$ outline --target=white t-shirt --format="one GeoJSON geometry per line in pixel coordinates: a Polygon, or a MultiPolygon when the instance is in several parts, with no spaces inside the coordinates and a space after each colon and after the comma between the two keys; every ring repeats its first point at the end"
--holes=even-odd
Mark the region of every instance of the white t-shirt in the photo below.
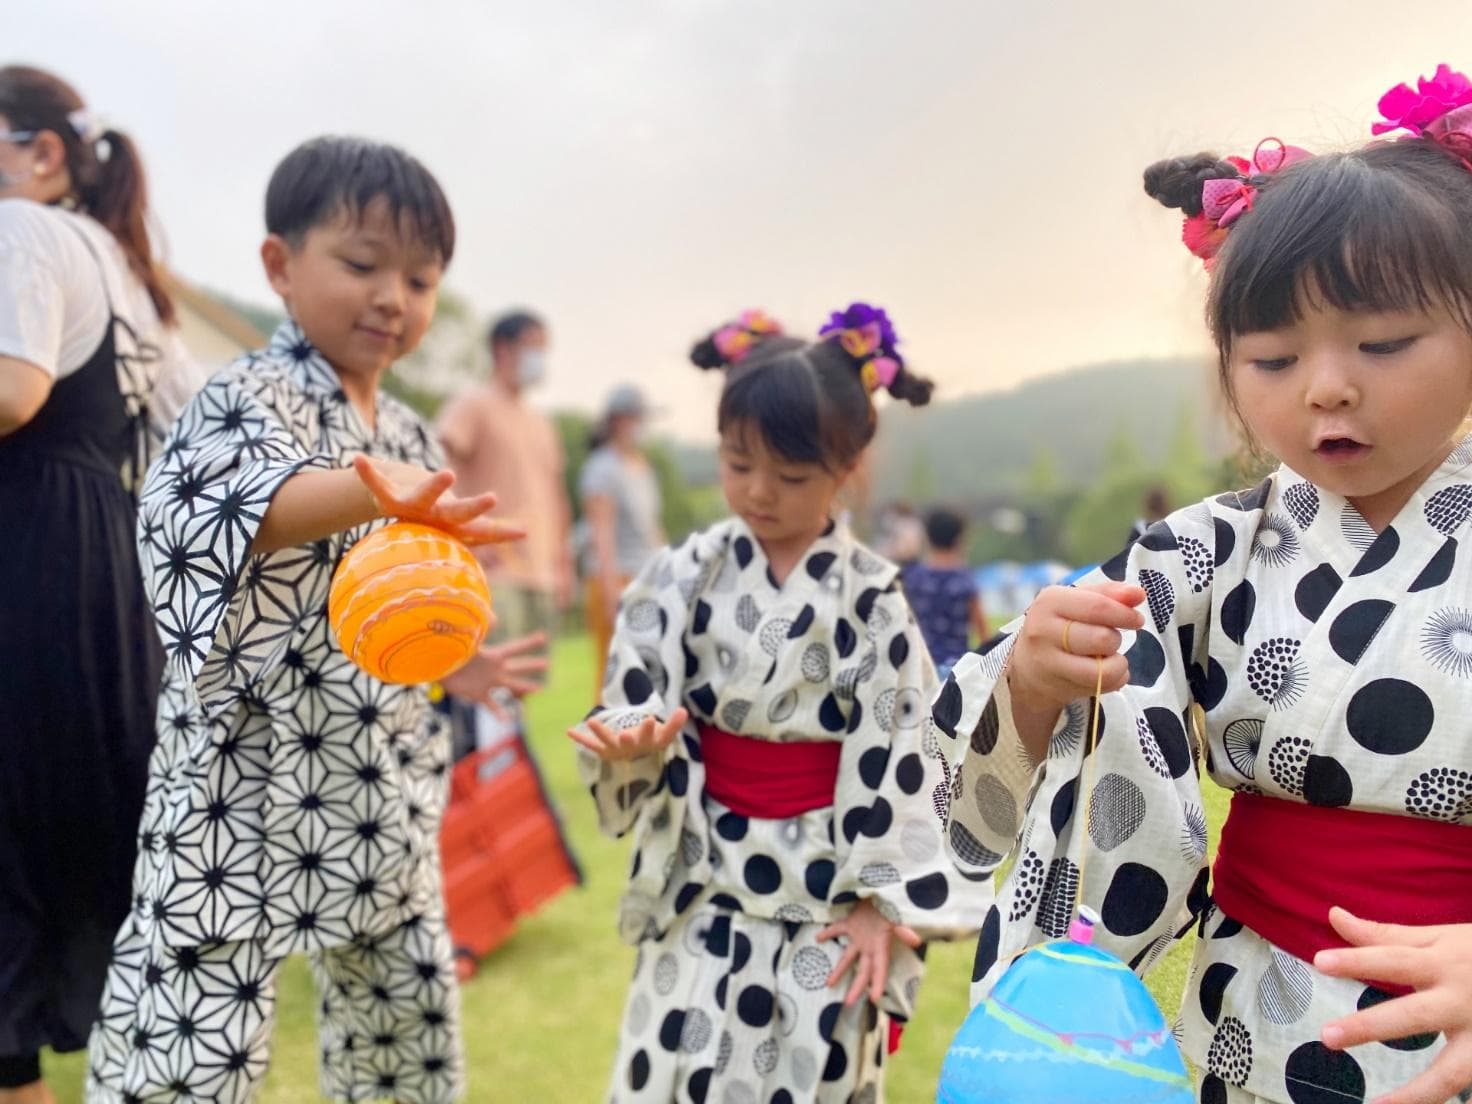
{"type": "Polygon", "coordinates": [[[145,286],[130,272],[125,255],[112,234],[89,216],[19,198],[0,199],[0,355],[34,364],[57,381],[84,367],[103,340],[111,309],[136,334],[139,343],[159,350],[142,369],[146,378],[119,382],[127,401],[147,404],[154,433],[160,437],[199,384],[201,375],[189,357],[176,330],[161,324],[145,286]]]}

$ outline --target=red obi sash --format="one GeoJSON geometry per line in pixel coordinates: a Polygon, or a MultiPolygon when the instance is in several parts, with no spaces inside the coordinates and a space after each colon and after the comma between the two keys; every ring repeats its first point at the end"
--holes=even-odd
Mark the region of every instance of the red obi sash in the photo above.
{"type": "MultiPolygon", "coordinates": [[[[1393,814],[1316,806],[1240,792],[1233,795],[1213,871],[1213,898],[1223,913],[1287,952],[1311,963],[1317,951],[1347,946],[1330,925],[1328,916],[1331,905],[1342,906],[1361,918],[1404,925],[1433,925],[1472,922],[1472,830],[1465,826],[1393,814]]],[[[1375,986],[1396,994],[1409,992],[1405,987],[1370,981],[1375,986]]]]}
{"type": "Polygon", "coordinates": [[[824,741],[779,743],[728,733],[703,723],[698,725],[706,775],[705,790],[715,800],[740,815],[764,819],[785,819],[833,804],[842,744],[835,741],[824,741]]]}

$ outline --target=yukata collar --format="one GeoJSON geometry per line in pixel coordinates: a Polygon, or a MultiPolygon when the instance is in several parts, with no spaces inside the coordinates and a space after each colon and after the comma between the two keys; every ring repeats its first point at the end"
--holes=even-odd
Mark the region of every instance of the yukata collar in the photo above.
{"type": "Polygon", "coordinates": [[[280,324],[268,342],[267,351],[269,355],[290,365],[293,378],[300,384],[314,391],[342,392],[341,381],[336,371],[309,339],[295,321],[289,318],[280,324]]]}

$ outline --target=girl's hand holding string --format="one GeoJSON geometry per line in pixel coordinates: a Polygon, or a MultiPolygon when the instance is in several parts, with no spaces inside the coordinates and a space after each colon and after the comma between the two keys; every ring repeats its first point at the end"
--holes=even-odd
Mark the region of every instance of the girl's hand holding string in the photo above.
{"type": "Polygon", "coordinates": [[[872,1004],[878,1004],[884,992],[889,970],[892,940],[896,939],[913,949],[918,949],[923,941],[912,928],[892,923],[867,899],[854,907],[846,917],[824,928],[816,937],[819,943],[846,936],[847,944],[837,964],[826,980],[829,987],[837,986],[852,968],[854,975],[844,1000],[845,1005],[852,1005],[867,993],[872,1004]]]}
{"type": "Polygon", "coordinates": [[[1112,582],[1092,586],[1050,586],[1041,591],[1028,610],[1008,660],[1007,677],[1014,719],[1021,738],[1036,761],[1044,756],[1058,715],[1070,702],[1093,696],[1100,686],[1105,694],[1127,685],[1130,671],[1125,657],[1119,653],[1124,631],[1142,628],[1145,620],[1137,608],[1146,597],[1142,587],[1112,582]]]}
{"type": "Polygon", "coordinates": [[[627,761],[663,751],[681,730],[688,719],[688,710],[678,707],[665,722],[651,716],[644,718],[638,726],[616,730],[599,721],[590,719],[581,726],[570,728],[567,733],[570,738],[602,759],[608,761],[627,761]]]}
{"type": "Polygon", "coordinates": [[[1447,1043],[1434,1062],[1410,1083],[1379,1099],[1373,1104],[1441,1104],[1472,1087],[1472,924],[1409,926],[1379,923],[1361,919],[1337,907],[1330,912],[1331,925],[1352,947],[1318,952],[1313,963],[1316,969],[1328,975],[1356,979],[1373,978],[1414,988],[1414,993],[1397,997],[1325,1025],[1322,1040],[1330,1048],[1343,1049],[1369,1042],[1384,1042],[1420,1034],[1443,1034],[1447,1043]]]}

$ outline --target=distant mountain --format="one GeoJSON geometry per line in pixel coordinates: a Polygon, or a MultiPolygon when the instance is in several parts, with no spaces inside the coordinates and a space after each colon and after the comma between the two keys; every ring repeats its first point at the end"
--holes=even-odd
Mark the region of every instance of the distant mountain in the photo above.
{"type": "Polygon", "coordinates": [[[1087,486],[1112,449],[1129,448],[1147,467],[1162,464],[1182,418],[1188,419],[1204,454],[1217,457],[1229,452],[1233,441],[1219,416],[1213,367],[1192,358],[1101,363],[1035,379],[1012,390],[911,408],[892,402],[883,413],[876,451],[874,501],[911,497],[962,502],[1008,495],[1022,489],[1039,464],[1049,467],[1060,486],[1087,486]]]}

